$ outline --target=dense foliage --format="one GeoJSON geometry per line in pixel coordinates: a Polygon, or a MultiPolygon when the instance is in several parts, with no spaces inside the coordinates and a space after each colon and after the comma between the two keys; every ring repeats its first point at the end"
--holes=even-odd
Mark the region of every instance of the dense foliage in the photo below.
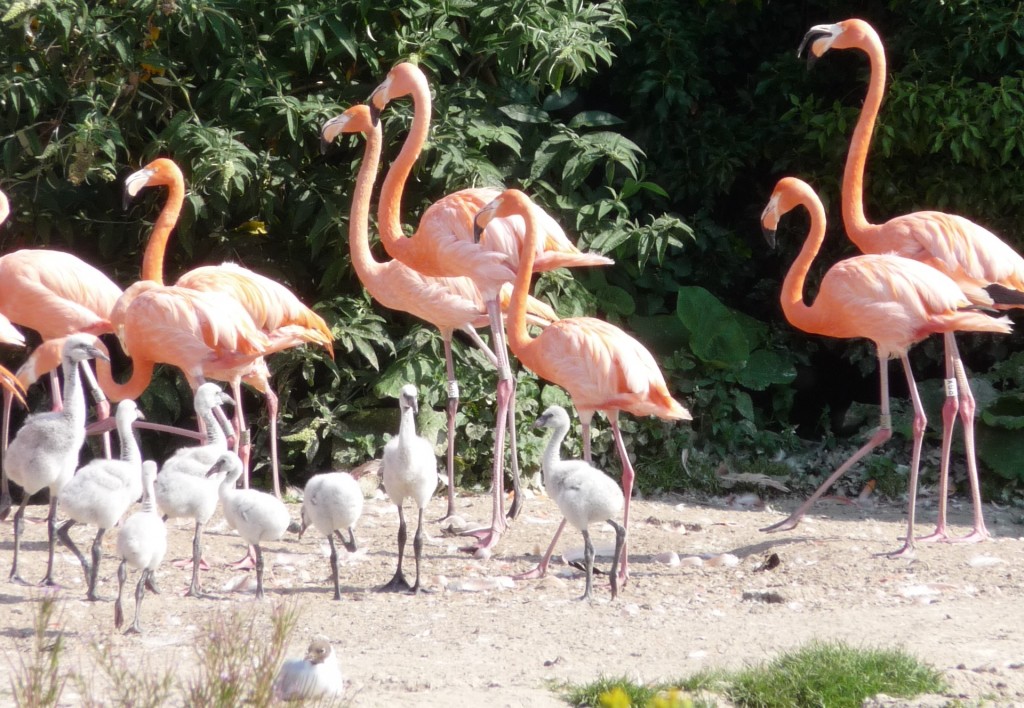
{"type": "MultiPolygon", "coordinates": [[[[866,60],[855,52],[832,52],[809,72],[794,52],[809,26],[860,15],[875,25],[887,46],[890,84],[868,166],[867,211],[874,220],[924,207],[954,210],[993,228],[1016,246],[1024,192],[1020,170],[1024,33],[1020,3],[934,2],[787,3],[545,0],[430,2],[175,0],[14,0],[0,16],[0,186],[12,197],[13,217],[0,232],[0,251],[37,245],[65,248],[102,267],[123,286],[137,279],[142,247],[164,196],[152,189],[125,214],[119,208],[120,180],[156,155],[169,155],[183,165],[189,186],[186,208],[167,255],[169,280],[196,264],[234,260],[287,284],[328,319],[337,337],[337,359],[301,349],[272,360],[283,411],[285,473],[294,484],[323,467],[354,465],[376,452],[396,419],[391,395],[407,380],[421,384],[426,431],[443,429],[443,365],[438,334],[410,317],[381,309],[364,296],[342,245],[361,142],[345,140],[321,156],[317,136],[323,120],[366,98],[393,63],[410,58],[425,67],[436,97],[431,138],[407,188],[405,221],[413,224],[425,205],[449,191],[471,185],[502,184],[526,187],[584,247],[614,256],[616,267],[541,277],[536,289],[564,315],[597,314],[628,328],[656,352],[673,387],[696,417],[692,427],[651,420],[625,420],[644,485],[676,486],[699,482],[726,455],[748,465],[799,445],[799,439],[856,433],[843,427],[850,403],[877,398],[873,354],[866,345],[804,337],[782,321],[775,293],[807,224],[799,216],[788,218],[781,256],[766,252],[756,220],[777,177],[795,173],[817,187],[833,216],[823,261],[851,252],[838,221],[839,178],[866,81],[866,60]],[[689,449],[701,464],[679,467],[689,449]]],[[[1013,337],[963,338],[967,362],[987,378],[979,383],[987,464],[1014,479],[1014,430],[1024,424],[1023,380],[1013,337]]],[[[459,346],[456,361],[463,393],[459,470],[465,483],[487,479],[494,377],[477,353],[459,346]]],[[[535,463],[540,445],[526,425],[545,403],[565,396],[521,370],[519,396],[524,466],[535,463]]],[[[164,371],[142,404],[157,418],[189,420],[190,397],[176,372],[164,371]]],[[[408,101],[387,108],[385,160],[396,154],[411,115],[408,101]]],[[[931,341],[913,355],[924,380],[941,375],[941,347],[931,341]]],[[[598,463],[617,470],[606,433],[594,441],[598,463]]],[[[258,424],[256,445],[265,450],[265,425],[258,424]]],[[[255,394],[245,404],[257,417],[255,394]]]]}

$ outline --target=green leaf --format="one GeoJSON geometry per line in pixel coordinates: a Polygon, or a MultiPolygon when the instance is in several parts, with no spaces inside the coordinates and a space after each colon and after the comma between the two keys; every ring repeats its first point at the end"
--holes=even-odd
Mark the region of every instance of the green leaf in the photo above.
{"type": "Polygon", "coordinates": [[[547,112],[532,106],[521,104],[511,104],[499,107],[500,111],[511,119],[518,122],[530,124],[542,124],[551,122],[547,112]]]}
{"type": "Polygon", "coordinates": [[[785,385],[790,384],[796,379],[796,369],[791,359],[773,351],[760,349],[751,353],[745,367],[738,373],[737,378],[738,383],[752,390],[761,391],[772,385],[785,385]]]}
{"type": "Polygon", "coordinates": [[[623,120],[612,114],[601,111],[591,110],[593,111],[584,111],[577,114],[571,119],[568,127],[574,129],[596,127],[603,127],[624,124],[623,120]]]}
{"type": "Polygon", "coordinates": [[[704,362],[724,368],[735,368],[743,365],[750,356],[750,347],[743,329],[731,311],[706,289],[698,286],[686,286],[679,289],[677,301],[677,315],[690,333],[690,347],[694,354],[704,362]]]}

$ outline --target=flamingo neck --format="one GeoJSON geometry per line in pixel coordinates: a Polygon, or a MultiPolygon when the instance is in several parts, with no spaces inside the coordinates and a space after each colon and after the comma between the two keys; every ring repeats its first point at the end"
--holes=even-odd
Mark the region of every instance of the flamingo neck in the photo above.
{"type": "Polygon", "coordinates": [[[849,237],[861,248],[862,239],[868,236],[873,229],[865,214],[864,203],[864,178],[868,151],[884,93],[886,70],[886,61],[883,47],[877,35],[867,35],[861,48],[869,57],[870,75],[868,89],[861,112],[853,133],[844,170],[842,189],[842,213],[845,227],[849,237]]]}
{"type": "Polygon", "coordinates": [[[424,79],[416,79],[411,95],[414,109],[414,114],[409,133],[399,154],[389,169],[382,186],[378,210],[378,219],[381,238],[386,250],[394,257],[398,257],[397,252],[406,247],[408,240],[403,233],[401,219],[401,202],[405,184],[413,166],[420,154],[428,136],[432,105],[429,89],[424,79]]]}
{"type": "MultiPolygon", "coordinates": [[[[514,284],[507,315],[508,319],[506,328],[509,348],[521,361],[525,351],[533,341],[527,329],[527,308],[539,235],[534,210],[525,204],[521,214],[525,223],[525,237],[520,256],[520,261],[514,284]]],[[[523,365],[528,365],[525,360],[523,365]]]]}
{"type": "Polygon", "coordinates": [[[407,407],[403,407],[401,411],[401,417],[399,429],[399,438],[401,446],[406,447],[416,437],[415,422],[415,414],[411,406],[407,407]]]}
{"type": "Polygon", "coordinates": [[[133,358],[133,367],[131,376],[128,381],[123,384],[117,383],[113,378],[110,364],[100,358],[96,363],[96,373],[101,389],[110,400],[116,402],[128,398],[136,399],[143,393],[151,381],[155,365],[153,361],[142,361],[133,358]]]}
{"type": "Polygon", "coordinates": [[[363,160],[357,176],[349,219],[349,245],[352,264],[359,278],[365,282],[373,278],[382,271],[382,264],[376,261],[369,246],[368,224],[373,185],[379,165],[381,153],[382,134],[379,124],[365,133],[366,143],[363,160]]]}
{"type": "Polygon", "coordinates": [[[212,407],[202,406],[198,414],[203,423],[206,433],[206,445],[216,446],[225,450],[227,449],[227,439],[224,431],[213,411],[212,407]]]}
{"type": "Polygon", "coordinates": [[[138,443],[134,434],[131,420],[127,420],[125,425],[118,425],[118,433],[120,441],[120,453],[119,457],[123,461],[141,464],[141,454],[138,443]]]}
{"type": "Polygon", "coordinates": [[[812,305],[808,306],[804,300],[803,291],[807,274],[813,261],[817,255],[824,240],[825,232],[825,217],[824,208],[818,200],[805,197],[799,201],[808,210],[810,217],[810,231],[799,254],[792,264],[784,280],[780,298],[781,307],[790,323],[805,331],[816,331],[815,323],[818,319],[812,305]]]}
{"type": "Polygon", "coordinates": [[[152,478],[148,476],[144,480],[144,490],[143,501],[141,507],[141,511],[144,513],[156,513],[155,497],[154,482],[152,478]]]}
{"type": "Polygon", "coordinates": [[[79,364],[67,357],[63,357],[61,362],[64,372],[63,410],[62,414],[74,430],[85,426],[86,410],[84,395],[80,385],[79,364]]]}
{"type": "Polygon", "coordinates": [[[145,280],[153,281],[161,285],[164,285],[163,272],[163,266],[167,244],[171,233],[177,223],[183,204],[185,191],[183,178],[178,174],[173,181],[168,184],[168,197],[154,225],[149,238],[143,260],[141,277],[145,280]]]}
{"type": "Polygon", "coordinates": [[[558,464],[561,462],[560,450],[569,428],[568,425],[560,425],[552,428],[552,434],[545,449],[542,460],[542,466],[544,473],[544,483],[546,487],[549,484],[555,475],[558,464]]]}

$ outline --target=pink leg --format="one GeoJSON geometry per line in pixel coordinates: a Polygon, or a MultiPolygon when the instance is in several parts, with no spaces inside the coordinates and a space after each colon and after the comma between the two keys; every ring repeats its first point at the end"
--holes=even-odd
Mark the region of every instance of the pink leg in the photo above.
{"type": "Polygon", "coordinates": [[[504,443],[510,399],[512,395],[514,384],[508,360],[501,315],[497,299],[488,301],[487,305],[491,322],[494,350],[499,362],[498,373],[496,427],[492,479],[492,522],[489,528],[464,533],[475,536],[479,539],[478,545],[465,547],[460,550],[471,552],[488,550],[496,545],[507,528],[503,507],[504,487],[503,477],[504,443]]]}
{"type": "Polygon", "coordinates": [[[567,519],[563,518],[554,535],[540,563],[532,570],[512,576],[514,580],[519,580],[536,579],[544,577],[558,540],[564,529],[567,523],[567,519]]]}
{"type": "MultiPolygon", "coordinates": [[[[110,412],[110,404],[106,396],[100,387],[92,370],[91,366],[86,360],[80,363],[80,369],[87,386],[91,392],[96,405],[97,419],[101,421],[109,418],[110,412]]],[[[111,439],[109,430],[102,433],[103,443],[104,457],[110,459],[112,455],[111,449],[111,439]]]]}
{"type": "Polygon", "coordinates": [[[907,355],[903,354],[901,358],[906,377],[914,411],[914,417],[912,427],[913,441],[911,466],[908,485],[908,528],[904,546],[888,555],[895,557],[913,557],[914,551],[914,539],[913,532],[915,521],[917,486],[923,437],[927,422],[907,355]]]}
{"type": "Polygon", "coordinates": [[[620,584],[624,587],[628,579],[628,552],[627,548],[628,536],[630,503],[635,474],[618,425],[618,411],[612,410],[607,412],[616,445],[622,464],[622,486],[624,497],[624,506],[623,527],[626,531],[627,539],[623,542],[621,552],[621,560],[618,572],[620,584]]]}
{"type": "Polygon", "coordinates": [[[974,418],[976,406],[954,339],[951,334],[949,338],[954,352],[954,368],[960,396],[960,414],[964,429],[964,438],[974,515],[974,525],[971,533],[964,537],[950,540],[954,542],[972,543],[982,541],[990,537],[984,522],[979,478],[976,461],[974,429],[974,418]]]}
{"type": "Polygon", "coordinates": [[[956,417],[960,407],[959,398],[956,391],[957,386],[953,361],[956,344],[951,333],[945,333],[945,346],[946,395],[942,411],[943,429],[938,492],[938,511],[936,528],[933,533],[916,540],[924,543],[949,540],[946,522],[950,463],[952,439],[955,427],[956,417]]]}
{"type": "Polygon", "coordinates": [[[235,402],[234,413],[234,424],[237,435],[235,451],[243,462],[242,484],[244,489],[249,489],[249,467],[251,448],[250,438],[245,423],[242,409],[241,388],[241,380],[237,378],[230,383],[235,402]]]}
{"type": "Polygon", "coordinates": [[[870,439],[838,468],[831,475],[808,499],[785,520],[761,529],[765,532],[770,532],[795,529],[803,516],[823,494],[857,462],[868,453],[891,438],[891,420],[889,400],[888,373],[888,361],[879,356],[880,388],[880,395],[881,407],[879,428],[870,439]]]}
{"type": "Polygon", "coordinates": [[[279,476],[277,437],[278,398],[268,385],[265,390],[266,405],[270,430],[270,438],[269,442],[272,468],[273,486],[274,495],[279,499],[282,497],[279,476]]]}
{"type": "Polygon", "coordinates": [[[451,332],[442,332],[445,358],[448,391],[447,410],[447,448],[446,469],[448,482],[447,487],[447,510],[441,521],[455,515],[455,439],[456,417],[459,401],[459,391],[457,381],[455,377],[452,353],[451,332]]]}

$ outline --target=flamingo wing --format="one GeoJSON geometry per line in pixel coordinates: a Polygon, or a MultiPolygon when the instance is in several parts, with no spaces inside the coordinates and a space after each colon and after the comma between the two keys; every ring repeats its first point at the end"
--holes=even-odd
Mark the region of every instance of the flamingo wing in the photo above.
{"type": "Polygon", "coordinates": [[[544,378],[565,388],[579,410],[619,409],[637,415],[653,415],[673,419],[690,419],[690,414],[671,397],[663,376],[654,358],[642,344],[619,328],[595,318],[572,318],[557,321],[548,326],[531,345],[532,355],[520,357],[524,364],[544,378]]]}
{"type": "Polygon", "coordinates": [[[175,284],[180,287],[227,294],[238,300],[249,313],[257,327],[267,333],[286,327],[291,327],[290,336],[299,336],[300,341],[318,344],[328,350],[333,358],[333,336],[324,319],[302,303],[296,295],[278,282],[233,263],[224,263],[217,266],[204,266],[185,273],[175,284]]]}
{"type": "Polygon", "coordinates": [[[991,284],[1000,284],[1016,290],[1024,290],[1024,260],[1009,246],[988,230],[963,217],[934,211],[925,211],[894,218],[885,225],[892,241],[900,245],[895,252],[899,255],[921,261],[941,270],[962,286],[969,285],[965,289],[975,302],[986,304],[992,301],[985,295],[978,295],[973,289],[991,284]]]}

